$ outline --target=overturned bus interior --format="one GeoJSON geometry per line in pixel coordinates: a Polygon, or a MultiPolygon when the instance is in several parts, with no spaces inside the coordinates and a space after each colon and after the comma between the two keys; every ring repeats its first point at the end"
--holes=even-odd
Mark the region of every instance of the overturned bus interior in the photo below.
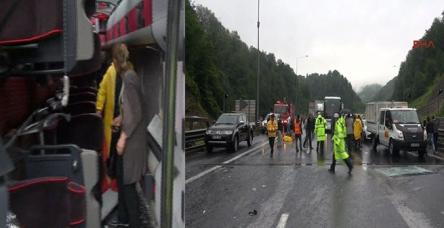
{"type": "MultiPolygon", "coordinates": [[[[111,63],[110,49],[114,44],[123,43],[127,45],[130,53],[130,60],[141,80],[143,115],[147,122],[145,127],[148,146],[146,165],[147,171],[138,185],[149,217],[147,227],[158,227],[162,220],[162,161],[164,157],[164,107],[169,94],[165,93],[166,77],[168,6],[171,1],[153,0],[2,0],[0,6],[0,227],[103,227],[107,219],[113,216],[117,203],[116,183],[106,175],[106,162],[110,154],[105,145],[104,127],[102,116],[96,112],[97,95],[102,78],[111,63]]],[[[184,6],[180,5],[179,46],[177,61],[176,91],[172,100],[176,102],[175,117],[174,173],[173,188],[172,223],[174,227],[184,227],[183,205],[184,199],[184,153],[182,143],[182,121],[184,117],[185,77],[183,72],[184,6]]]]}

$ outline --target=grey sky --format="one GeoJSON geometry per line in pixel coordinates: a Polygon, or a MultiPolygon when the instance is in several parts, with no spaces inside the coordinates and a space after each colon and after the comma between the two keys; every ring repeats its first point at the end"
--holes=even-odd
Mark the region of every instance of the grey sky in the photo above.
{"type": "MultiPolygon", "coordinates": [[[[308,73],[325,73],[329,70],[336,69],[349,79],[356,90],[366,84],[373,83],[385,84],[397,74],[401,62],[405,60],[407,53],[413,46],[413,41],[421,38],[432,23],[434,18],[439,17],[444,10],[444,0],[318,0],[261,0],[260,13],[261,26],[260,31],[260,50],[274,53],[277,59],[281,59],[295,68],[297,63],[297,73],[304,75],[308,73]],[[308,58],[296,59],[307,54],[308,58]]],[[[243,41],[256,47],[257,43],[257,0],[193,0],[194,4],[201,4],[211,9],[226,28],[237,31],[243,41]]]]}

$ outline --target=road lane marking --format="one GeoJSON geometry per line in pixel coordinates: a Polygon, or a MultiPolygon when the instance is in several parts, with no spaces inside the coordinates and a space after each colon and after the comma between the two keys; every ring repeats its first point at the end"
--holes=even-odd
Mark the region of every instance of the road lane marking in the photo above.
{"type": "Polygon", "coordinates": [[[240,158],[249,154],[266,145],[269,142],[264,142],[258,146],[255,147],[250,149],[245,152],[234,157],[224,162],[221,163],[223,164],[221,165],[217,165],[198,174],[194,176],[187,179],[185,183],[188,184],[210,173],[220,168],[224,165],[228,164],[240,158]]]}
{"type": "Polygon", "coordinates": [[[276,228],[285,228],[286,226],[289,215],[288,213],[285,213],[281,215],[279,222],[276,228]]]}
{"type": "MultiPolygon", "coordinates": [[[[436,159],[443,160],[444,162],[444,158],[443,158],[439,156],[437,156],[433,154],[427,154],[427,156],[432,157],[436,159]]],[[[418,154],[413,152],[409,152],[407,153],[413,156],[418,157],[418,154]]]]}

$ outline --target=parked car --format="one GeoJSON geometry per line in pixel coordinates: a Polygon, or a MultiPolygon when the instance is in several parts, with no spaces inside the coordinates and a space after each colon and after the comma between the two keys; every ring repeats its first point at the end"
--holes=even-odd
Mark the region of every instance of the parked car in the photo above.
{"type": "Polygon", "coordinates": [[[208,128],[205,135],[205,141],[206,147],[208,152],[212,152],[214,147],[226,147],[230,151],[234,152],[238,151],[238,146],[241,141],[246,141],[248,146],[251,146],[253,139],[253,131],[250,124],[247,121],[246,115],[243,113],[223,113],[217,120],[213,125],[208,128]]]}

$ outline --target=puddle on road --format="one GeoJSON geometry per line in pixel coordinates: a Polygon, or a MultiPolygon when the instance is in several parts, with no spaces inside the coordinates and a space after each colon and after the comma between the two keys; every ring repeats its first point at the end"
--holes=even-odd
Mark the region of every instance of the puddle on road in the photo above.
{"type": "Polygon", "coordinates": [[[389,177],[393,177],[409,175],[422,175],[429,174],[433,173],[433,171],[416,166],[405,166],[401,167],[382,168],[378,168],[374,169],[378,172],[383,174],[389,177]]]}

